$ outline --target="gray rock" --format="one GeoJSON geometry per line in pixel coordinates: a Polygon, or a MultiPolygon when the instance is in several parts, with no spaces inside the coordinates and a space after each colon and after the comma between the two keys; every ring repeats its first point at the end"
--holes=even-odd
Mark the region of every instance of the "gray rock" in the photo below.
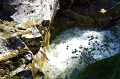
{"type": "Polygon", "coordinates": [[[1,45],[0,50],[0,76],[3,76],[10,77],[22,71],[23,70],[25,70],[25,66],[32,60],[32,53],[25,44],[25,43],[22,42],[18,37],[14,36],[15,37],[7,38],[8,39],[2,38],[0,36],[0,47],[1,45]]]}
{"type": "MultiPolygon", "coordinates": [[[[16,22],[16,24],[14,27],[7,25],[9,26],[4,25],[4,26],[0,32],[0,78],[3,77],[12,77],[12,76],[17,74],[18,73],[27,70],[25,69],[29,69],[28,64],[31,63],[31,62],[33,58],[33,54],[37,54],[35,56],[41,53],[42,54],[41,52],[37,52],[40,50],[41,43],[43,38],[43,34],[44,35],[46,34],[42,32],[47,29],[46,28],[46,27],[48,28],[50,24],[53,20],[55,15],[59,8],[59,1],[57,0],[0,0],[0,5],[2,5],[2,15],[6,17],[11,17],[14,22],[16,22]],[[41,24],[43,21],[43,25],[41,24]]],[[[47,57],[42,56],[44,57],[39,58],[41,59],[40,62],[43,59],[47,57]]]]}
{"type": "Polygon", "coordinates": [[[8,12],[11,17],[12,17],[14,21],[21,25],[23,25],[27,20],[31,19],[31,20],[35,19],[39,19],[40,21],[45,20],[51,20],[51,19],[59,8],[59,1],[57,0],[3,0],[1,3],[4,7],[3,6],[4,12],[8,12]]]}
{"type": "Polygon", "coordinates": [[[18,34],[21,35],[22,35],[22,39],[33,53],[39,52],[38,51],[40,46],[43,33],[46,27],[48,28],[54,17],[56,13],[59,8],[59,1],[57,0],[24,0],[26,1],[22,0],[4,0],[0,3],[3,5],[3,12],[5,13],[2,13],[7,15],[5,16],[9,16],[18,24],[16,25],[20,25],[15,27],[20,28],[19,30],[17,29],[18,34]],[[36,49],[35,51],[36,47],[38,47],[37,51],[36,49]],[[29,33],[25,33],[27,32],[29,31],[29,33]],[[34,46],[35,48],[35,49],[33,48],[34,46]],[[6,14],[7,13],[9,14],[6,14]],[[44,23],[45,22],[47,23],[44,23]],[[43,23],[45,24],[42,24],[43,23]],[[39,27],[36,27],[37,26],[39,27]]]}

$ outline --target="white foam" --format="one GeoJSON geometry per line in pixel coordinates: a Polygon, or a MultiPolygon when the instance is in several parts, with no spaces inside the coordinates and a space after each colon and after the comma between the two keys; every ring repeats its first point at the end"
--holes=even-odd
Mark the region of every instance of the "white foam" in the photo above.
{"type": "MultiPolygon", "coordinates": [[[[60,77],[58,78],[63,78],[67,77],[67,79],[74,79],[77,74],[81,69],[85,67],[84,65],[88,65],[90,63],[94,62],[95,60],[99,60],[104,58],[109,57],[116,54],[120,51],[120,37],[118,38],[117,39],[115,35],[113,35],[110,29],[98,32],[97,31],[85,30],[81,30],[77,27],[65,31],[54,39],[51,44],[48,48],[49,48],[47,54],[46,52],[48,59],[51,61],[47,62],[50,64],[44,69],[49,69],[49,68],[51,64],[53,69],[55,66],[58,70],[59,71],[49,70],[49,73],[54,74],[54,76],[52,76],[52,78],[57,79],[58,75],[60,77]],[[72,72],[76,69],[78,70],[77,73],[72,74],[74,73],[72,72]]],[[[120,30],[117,26],[116,28],[119,30],[115,32],[119,35],[118,36],[120,35],[119,29],[120,30]]],[[[46,72],[45,70],[44,72],[46,72]]]]}

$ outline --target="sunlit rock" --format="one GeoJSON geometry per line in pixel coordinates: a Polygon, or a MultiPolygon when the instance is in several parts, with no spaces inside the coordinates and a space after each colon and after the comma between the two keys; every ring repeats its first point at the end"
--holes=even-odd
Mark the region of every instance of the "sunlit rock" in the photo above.
{"type": "MultiPolygon", "coordinates": [[[[4,36],[5,35],[8,37],[6,38],[10,38],[14,36],[19,36],[20,40],[21,38],[27,46],[29,51],[31,51],[30,53],[34,54],[35,56],[35,57],[40,55],[41,54],[45,53],[39,52],[39,50],[41,46],[42,41],[44,41],[44,40],[48,33],[47,32],[47,31],[50,27],[50,25],[52,22],[59,8],[59,1],[57,0],[28,0],[24,1],[18,0],[5,0],[0,2],[1,6],[0,6],[2,9],[0,11],[2,11],[2,15],[6,16],[5,17],[9,17],[11,22],[12,19],[13,21],[17,23],[16,24],[14,28],[15,30],[15,34],[14,34],[10,32],[9,33],[9,29],[6,33],[8,34],[5,34],[3,35],[2,33],[0,34],[4,36]]],[[[38,66],[39,70],[41,66],[40,62],[45,63],[43,62],[42,62],[44,58],[46,58],[45,56],[41,56],[43,57],[39,57],[41,58],[35,61],[35,62],[38,66]],[[40,60],[41,62],[38,61],[40,60]]],[[[45,39],[45,41],[42,45],[43,47],[45,43],[46,44],[47,44],[45,39]]],[[[16,47],[19,45],[11,45],[16,47]]],[[[25,64],[23,63],[22,63],[23,65],[25,64]]],[[[7,19],[9,18],[5,18],[7,19]]],[[[11,55],[13,56],[15,55],[11,55]]],[[[14,57],[10,57],[12,58],[14,57]]],[[[8,27],[7,28],[8,30],[8,27]]]]}
{"type": "Polygon", "coordinates": [[[33,54],[26,45],[20,38],[21,37],[16,36],[18,35],[16,31],[15,25],[17,25],[14,22],[2,21],[0,25],[0,77],[2,78],[6,78],[4,79],[12,77],[14,75],[18,74],[18,73],[27,69],[29,69],[29,68],[28,64],[31,63],[31,62],[33,58],[33,54]]]}
{"type": "Polygon", "coordinates": [[[6,39],[2,37],[0,37],[0,47],[1,45],[0,49],[0,53],[1,51],[0,56],[0,76],[10,77],[26,69],[27,68],[25,68],[28,63],[30,63],[30,62],[32,59],[32,52],[30,51],[29,50],[27,46],[17,37],[16,36],[14,37],[8,38],[6,39]]]}
{"type": "Polygon", "coordinates": [[[0,3],[1,5],[5,5],[3,6],[2,7],[2,12],[3,14],[8,13],[10,14],[6,14],[7,17],[11,17],[16,23],[18,26],[15,27],[18,35],[22,35],[23,40],[34,53],[38,52],[42,39],[41,38],[45,39],[47,29],[49,28],[52,21],[53,21],[54,17],[56,14],[59,8],[59,1],[57,0],[49,0],[45,1],[41,0],[34,0],[36,1],[30,0],[23,1],[19,0],[8,0],[10,1],[5,0],[1,2],[0,3]],[[30,40],[34,40],[31,42],[35,42],[36,40],[36,43],[31,43],[33,44],[29,43],[32,41],[30,40]],[[38,47],[38,49],[34,49],[33,47],[38,47]],[[10,6],[11,8],[6,8],[10,6]],[[36,46],[32,46],[34,45],[36,44],[36,46]],[[7,9],[7,11],[5,10],[7,9]],[[35,32],[36,30],[36,34],[35,32]],[[42,33],[42,37],[41,35],[42,33]]]}
{"type": "Polygon", "coordinates": [[[43,41],[42,36],[36,26],[32,26],[34,27],[30,27],[26,29],[26,32],[29,32],[25,34],[22,33],[21,38],[29,48],[32,52],[34,54],[36,54],[38,52],[41,45],[42,39],[43,41]]]}
{"type": "Polygon", "coordinates": [[[59,7],[59,3],[58,0],[46,0],[48,1],[40,0],[25,0],[27,1],[21,0],[23,1],[19,0],[8,0],[10,1],[5,0],[1,2],[0,2],[3,6],[4,5],[2,10],[4,11],[2,12],[7,12],[7,14],[6,13],[2,13],[7,15],[6,16],[11,16],[15,22],[16,22],[21,25],[22,24],[24,24],[27,20],[31,19],[30,20],[34,19],[38,19],[42,21],[43,20],[51,20],[51,18],[55,15],[56,11],[56,9],[57,11],[59,7]]]}
{"type": "MultiPolygon", "coordinates": [[[[61,2],[62,1],[61,8],[62,8],[56,17],[55,16],[59,8],[59,1],[57,0],[7,0],[3,0],[1,1],[0,2],[0,7],[2,12],[0,12],[1,15],[6,16],[3,18],[9,18],[10,21],[15,21],[16,23],[15,25],[13,22],[13,28],[8,25],[4,25],[0,26],[0,30],[1,44],[1,51],[0,58],[1,56],[0,62],[1,72],[5,74],[5,76],[11,77],[11,76],[17,74],[15,73],[22,74],[18,72],[25,71],[26,71],[26,67],[28,63],[30,68],[31,69],[28,68],[32,73],[33,78],[40,78],[40,77],[48,79],[69,78],[67,79],[72,78],[76,75],[79,70],[79,69],[75,68],[77,65],[77,60],[76,59],[78,55],[77,53],[82,50],[85,52],[79,53],[80,56],[84,59],[79,62],[84,61],[79,67],[83,68],[87,64],[94,62],[98,59],[109,57],[108,55],[114,55],[106,50],[111,48],[107,44],[101,45],[102,47],[97,46],[100,41],[99,42],[97,38],[102,39],[102,37],[97,37],[93,35],[92,37],[92,34],[94,33],[95,35],[102,36],[101,34],[95,32],[91,32],[91,36],[85,37],[90,34],[86,31],[84,32],[87,33],[83,35],[84,39],[79,42],[84,46],[81,46],[80,45],[80,49],[73,49],[71,53],[70,54],[66,54],[65,55],[66,51],[61,52],[64,48],[67,49],[71,49],[77,46],[73,46],[67,45],[65,48],[63,45],[60,47],[58,45],[58,49],[60,48],[60,54],[58,56],[56,52],[51,52],[46,48],[51,44],[51,40],[52,40],[64,30],[69,28],[78,26],[80,29],[84,29],[88,28],[96,31],[96,28],[101,27],[99,28],[103,28],[105,27],[110,23],[111,19],[114,19],[119,17],[119,13],[118,11],[116,15],[114,12],[116,7],[119,7],[119,3],[115,0],[93,0],[95,1],[89,0],[66,0],[66,1],[60,0],[60,4],[61,2]],[[90,49],[90,51],[95,50],[95,49],[94,45],[99,50],[97,54],[93,55],[89,54],[91,53],[86,50],[90,49]],[[92,42],[93,47],[89,48],[89,43],[92,42]],[[71,63],[75,64],[73,68],[71,63]],[[10,73],[11,70],[9,69],[15,69],[11,72],[10,73]],[[105,6],[102,6],[103,3],[105,3],[105,6]],[[104,49],[106,49],[104,54],[103,55],[104,49]],[[71,76],[66,76],[67,73],[69,75],[71,76]],[[86,41],[86,39],[90,41],[90,42],[86,41]],[[98,41],[96,43],[94,39],[98,41]],[[52,57],[51,54],[55,54],[52,57]],[[70,60],[68,59],[74,59],[72,60],[68,61],[70,60]],[[33,62],[31,63],[29,65],[29,62],[33,62]],[[8,64],[13,64],[9,66],[8,64]],[[4,72],[8,72],[9,73],[4,73],[4,72]],[[65,74],[62,74],[62,72],[65,73],[65,74]],[[18,64],[17,66],[14,64],[18,64]],[[69,70],[71,71],[67,71],[67,69],[69,70]],[[85,46],[87,47],[82,48],[85,46]],[[6,53],[8,54],[3,54],[6,53]],[[64,61],[65,58],[65,63],[64,61]]],[[[120,37],[116,34],[115,30],[113,33],[116,38],[113,40],[115,40],[120,37]]],[[[59,44],[60,39],[56,41],[56,44],[59,44]]],[[[73,39],[74,43],[78,40],[73,39]]],[[[107,40],[110,44],[111,40],[107,40]]],[[[113,50],[117,50],[119,49],[113,48],[113,50]]],[[[3,22],[1,21],[0,21],[1,24],[3,22]]],[[[66,44],[66,42],[63,43],[66,44]]],[[[78,30],[77,33],[78,35],[78,30]]],[[[62,37],[61,40],[63,39],[62,37]]]]}
{"type": "Polygon", "coordinates": [[[43,69],[45,65],[43,64],[48,61],[49,61],[49,60],[46,55],[44,50],[41,48],[40,49],[36,55],[34,55],[33,61],[31,65],[31,69],[33,77],[35,79],[46,76],[43,74],[46,74],[42,71],[45,71],[43,69]]]}

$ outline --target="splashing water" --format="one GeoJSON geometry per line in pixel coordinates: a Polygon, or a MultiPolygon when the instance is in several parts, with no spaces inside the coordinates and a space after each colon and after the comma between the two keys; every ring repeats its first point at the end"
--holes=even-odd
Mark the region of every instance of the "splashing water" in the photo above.
{"type": "Polygon", "coordinates": [[[100,32],[89,30],[81,30],[79,29],[81,28],[77,27],[63,31],[62,33],[53,40],[46,53],[47,56],[50,61],[46,62],[44,65],[43,71],[45,74],[45,79],[75,79],[79,71],[85,67],[87,65],[101,59],[112,56],[120,52],[120,36],[119,38],[120,32],[120,27],[118,26],[115,27],[110,29],[100,31],[100,32]]]}

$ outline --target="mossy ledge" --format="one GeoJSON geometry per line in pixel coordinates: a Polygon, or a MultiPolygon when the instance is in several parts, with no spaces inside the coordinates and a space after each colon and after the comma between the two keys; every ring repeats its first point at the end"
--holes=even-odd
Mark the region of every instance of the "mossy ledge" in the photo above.
{"type": "Polygon", "coordinates": [[[120,51],[119,53],[114,56],[113,56],[109,58],[103,59],[94,63],[93,63],[89,65],[81,71],[79,73],[77,78],[75,79],[120,79],[120,51]]]}

